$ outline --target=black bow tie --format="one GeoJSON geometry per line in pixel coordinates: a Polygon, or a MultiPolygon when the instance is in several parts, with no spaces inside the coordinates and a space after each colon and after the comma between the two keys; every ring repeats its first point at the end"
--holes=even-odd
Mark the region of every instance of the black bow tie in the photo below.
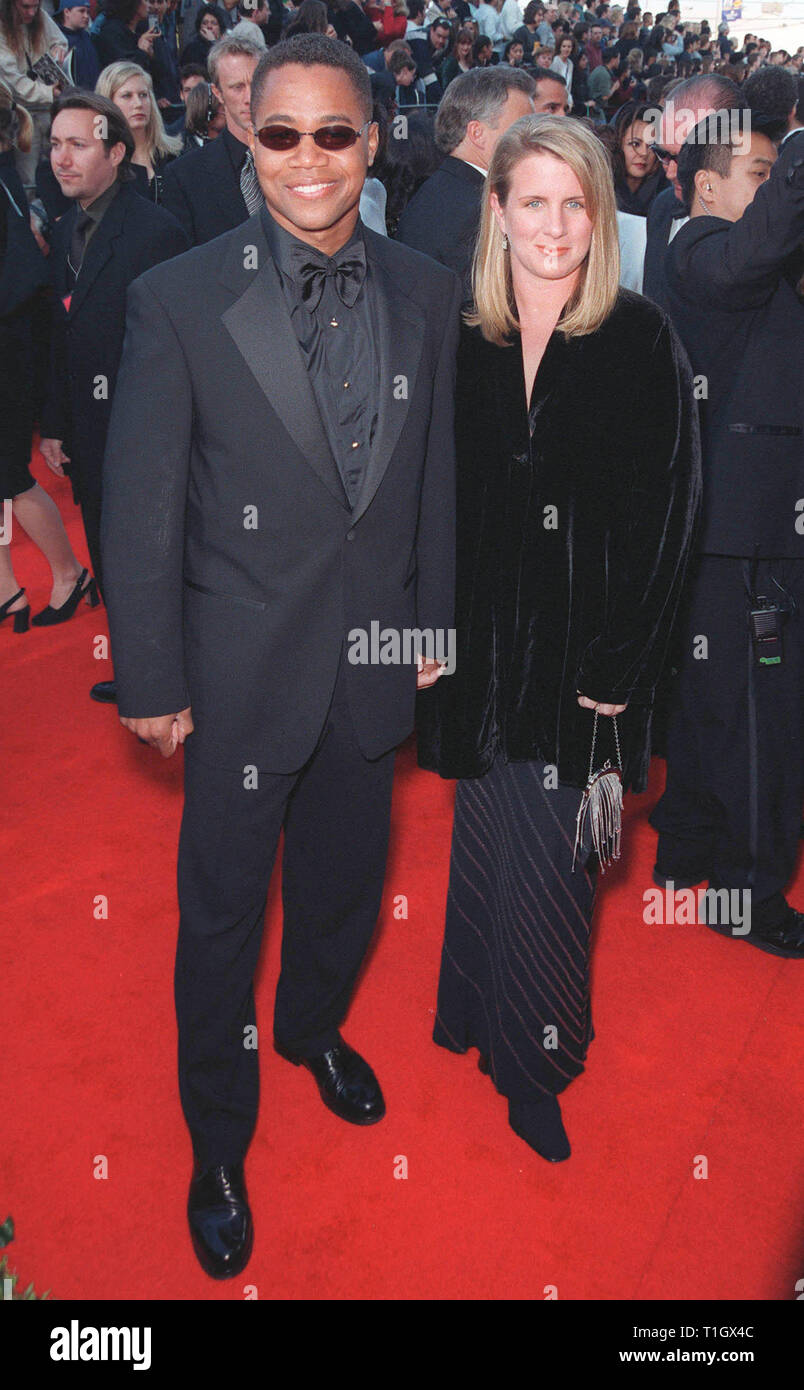
{"type": "Polygon", "coordinates": [[[350,307],[355,303],[366,274],[365,247],[360,241],[341,256],[333,258],[326,257],[312,249],[292,247],[294,274],[294,280],[302,286],[302,301],[308,309],[314,310],[320,301],[326,279],[333,278],[337,292],[343,303],[350,307]]]}

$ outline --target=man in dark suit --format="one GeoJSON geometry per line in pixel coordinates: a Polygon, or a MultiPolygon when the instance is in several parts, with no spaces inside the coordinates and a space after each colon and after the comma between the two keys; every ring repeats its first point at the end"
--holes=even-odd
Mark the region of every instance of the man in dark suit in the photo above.
{"type": "Polygon", "coordinates": [[[648,212],[643,277],[643,294],[667,309],[666,271],[668,246],[689,215],[683,201],[678,176],[678,154],[691,128],[699,121],[719,110],[743,108],[747,103],[734,82],[718,74],[707,74],[690,78],[675,87],[666,101],[657,139],[652,143],[665,175],[672,185],[656,197],[648,212]]]}
{"type": "Polygon", "coordinates": [[[402,213],[396,238],[454,270],[461,277],[467,295],[471,293],[471,261],[479,223],[481,196],[485,178],[497,140],[514,121],[533,112],[534,82],[524,71],[501,67],[471,70],[454,79],[447,88],[436,117],[435,134],[437,144],[446,156],[439,168],[421,185],[402,213]]]}
{"type": "Polygon", "coordinates": [[[250,90],[253,73],[263,51],[254,40],[238,35],[226,35],[210,49],[208,64],[212,89],[225,110],[226,124],[220,135],[200,149],[191,151],[168,166],[163,179],[162,204],[183,226],[192,245],[200,245],[240,225],[254,209],[260,197],[248,147],[250,90]]]}
{"type": "MultiPolygon", "coordinates": [[[[56,298],[50,380],[41,422],[41,449],[51,469],[62,477],[67,466],[75,498],[80,504],[95,581],[103,594],[105,589],[100,550],[100,526],[103,454],[123,341],[127,287],[147,269],[187,249],[187,237],[171,215],[137,195],[131,182],[134,142],[125,119],[113,103],[95,94],[82,92],[65,95],[55,103],[51,131],[51,165],[63,193],[74,201],[70,210],[57,222],[49,261],[56,298]],[[98,121],[106,121],[106,136],[97,139],[98,121]]],[[[107,702],[115,700],[114,682],[104,681],[92,686],[92,697],[107,702]]],[[[45,609],[44,624],[60,621],[58,604],[45,609]]],[[[143,403],[138,431],[147,433],[147,414],[143,403]]],[[[79,601],[64,594],[65,604],[79,601]]],[[[83,589],[91,593],[88,576],[83,589]]]]}
{"type": "Polygon", "coordinates": [[[240,1272],[249,1257],[253,1235],[242,1167],[257,1115],[258,1081],[253,984],[278,833],[284,826],[282,966],[274,1015],[274,1044],[284,1057],[311,1069],[323,1100],[339,1117],[356,1124],[372,1124],[385,1114],[382,1092],[371,1068],[338,1032],[379,911],[385,870],[394,750],[412,729],[416,688],[438,678],[438,655],[423,637],[422,670],[361,643],[401,631],[449,629],[453,618],[454,518],[453,384],[461,288],[448,271],[363,227],[358,215],[360,192],[378,142],[367,69],[348,47],[324,35],[298,35],[266,53],[254,75],[252,147],[265,205],[243,227],[144,277],[129,296],[128,336],[107,453],[103,545],[110,581],[109,610],[122,722],[168,757],[185,738],[185,802],[179,853],[180,925],[176,964],[180,1091],[195,1153],[188,1212],[194,1248],[205,1271],[220,1279],[240,1272]],[[148,400],[148,439],[133,430],[144,398],[148,400]]]}
{"type": "Polygon", "coordinates": [[[698,125],[681,150],[677,170],[689,219],[669,245],[666,305],[700,382],[704,476],[703,525],[680,636],[679,678],[669,708],[666,791],[650,819],[659,833],[656,879],[687,888],[706,878],[719,895],[717,928],[782,957],[804,957],[804,917],[784,897],[799,851],[804,753],[804,416],[803,410],[804,310],[784,273],[787,260],[804,234],[804,133],[791,132],[777,154],[770,137],[750,127],[750,111],[719,112],[698,125]],[[722,913],[737,893],[739,925],[722,913]],[[745,902],[750,906],[750,931],[745,931],[745,902]]]}

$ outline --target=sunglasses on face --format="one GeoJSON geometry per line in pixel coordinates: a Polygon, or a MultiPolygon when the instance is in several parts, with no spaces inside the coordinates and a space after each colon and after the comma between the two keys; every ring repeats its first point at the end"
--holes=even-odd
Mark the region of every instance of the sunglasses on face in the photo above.
{"type": "Polygon", "coordinates": [[[300,144],[302,136],[310,135],[318,146],[328,152],[342,151],[354,145],[362,132],[371,122],[367,121],[358,130],[346,125],[336,125],[324,126],[315,131],[304,132],[288,126],[276,124],[264,126],[256,132],[256,137],[264,148],[277,152],[285,152],[295,148],[300,144]]]}
{"type": "Polygon", "coordinates": [[[656,143],[648,144],[648,149],[654,154],[662,165],[665,166],[670,163],[677,161],[678,155],[672,153],[662,146],[656,143]]]}

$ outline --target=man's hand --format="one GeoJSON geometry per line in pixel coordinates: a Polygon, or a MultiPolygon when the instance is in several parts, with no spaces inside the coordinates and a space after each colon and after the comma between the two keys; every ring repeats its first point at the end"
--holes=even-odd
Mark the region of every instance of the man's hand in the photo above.
{"type": "Polygon", "coordinates": [[[158,750],[165,758],[172,756],[178,744],[182,744],[194,728],[190,706],[176,714],[149,718],[132,718],[120,717],[121,724],[135,734],[141,742],[147,743],[158,750]]]}
{"type": "Polygon", "coordinates": [[[579,693],[578,698],[579,705],[585,708],[596,711],[601,714],[608,716],[615,716],[623,712],[627,708],[627,704],[608,704],[598,703],[580,694],[579,693]]]}
{"type": "Polygon", "coordinates": [[[419,657],[418,662],[417,689],[424,689],[434,684],[444,672],[443,663],[436,660],[429,661],[419,657]]]}
{"type": "Polygon", "coordinates": [[[40,450],[49,468],[59,477],[65,477],[63,464],[69,464],[70,460],[63,450],[61,440],[50,438],[41,438],[40,443],[40,450]]]}

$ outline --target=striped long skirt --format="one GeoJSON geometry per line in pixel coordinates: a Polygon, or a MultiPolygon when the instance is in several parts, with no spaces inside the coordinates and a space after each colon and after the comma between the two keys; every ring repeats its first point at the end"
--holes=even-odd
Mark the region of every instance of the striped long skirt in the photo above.
{"type": "Polygon", "coordinates": [[[487,1058],[497,1090],[510,1099],[526,1101],[561,1092],[583,1069],[592,1030],[589,988],[589,940],[596,882],[596,860],[584,852],[571,872],[580,789],[551,785],[555,771],[537,761],[507,763],[500,754],[483,777],[457,782],[446,921],[434,1041],[460,1054],[474,1046],[487,1058]]]}

